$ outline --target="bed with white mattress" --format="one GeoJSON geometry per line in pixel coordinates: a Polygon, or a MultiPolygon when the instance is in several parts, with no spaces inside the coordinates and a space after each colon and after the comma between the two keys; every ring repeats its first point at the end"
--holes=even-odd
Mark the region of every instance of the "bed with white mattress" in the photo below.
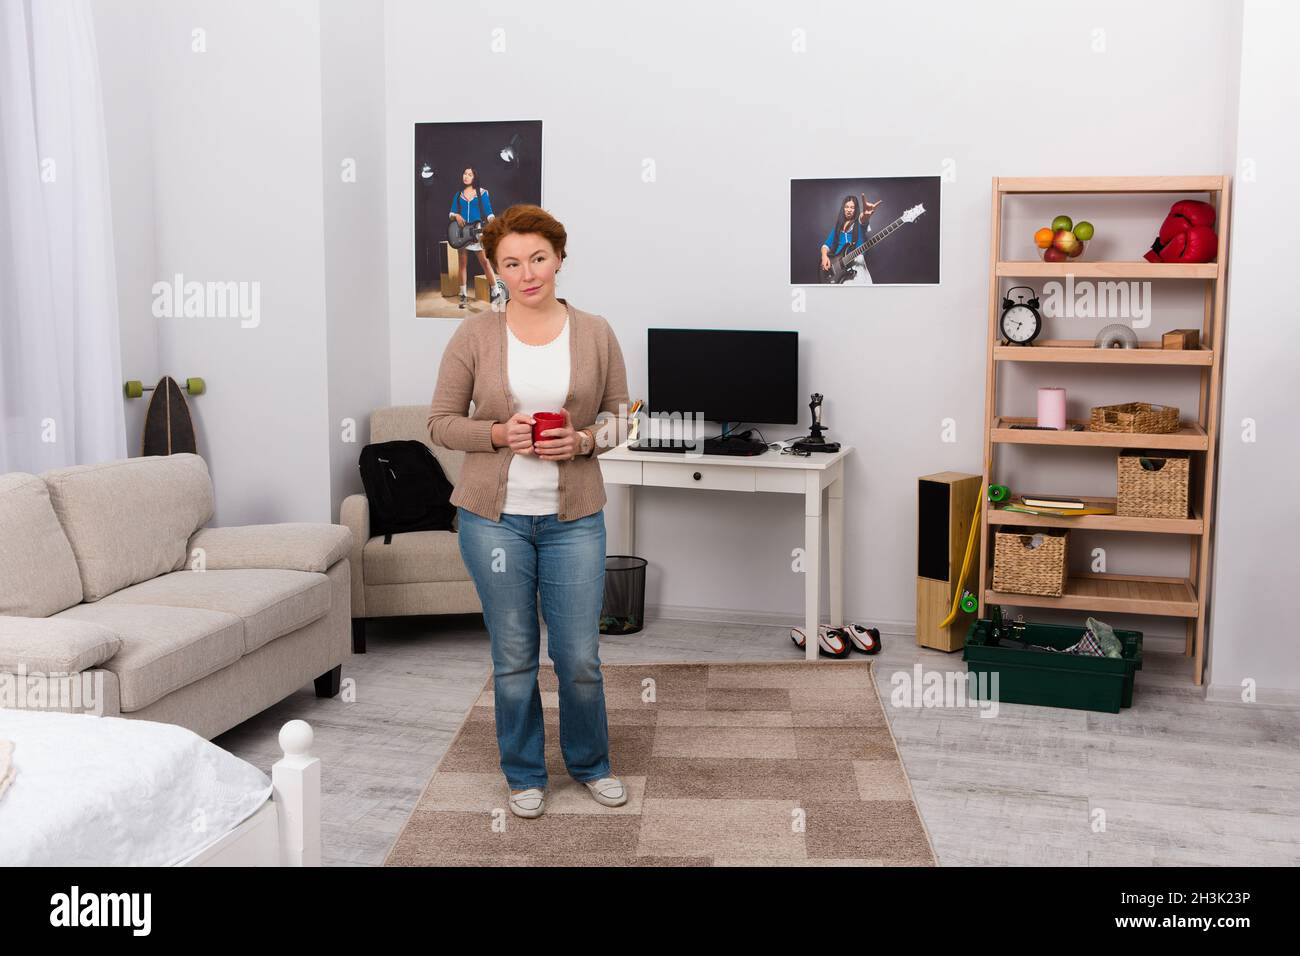
{"type": "Polygon", "coordinates": [[[0,751],[0,866],[320,865],[320,761],[309,754],[313,731],[304,721],[289,721],[279,733],[284,757],[273,766],[271,776],[189,730],[177,725],[125,718],[0,708],[0,740],[13,743],[0,751]]]}

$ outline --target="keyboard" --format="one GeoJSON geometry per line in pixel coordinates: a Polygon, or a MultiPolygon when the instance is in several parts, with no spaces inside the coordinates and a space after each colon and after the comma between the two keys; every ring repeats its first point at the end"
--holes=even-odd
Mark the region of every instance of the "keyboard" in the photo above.
{"type": "Polygon", "coordinates": [[[679,439],[640,440],[627,446],[629,451],[646,452],[684,453],[692,451],[708,455],[740,456],[750,457],[765,453],[768,449],[766,444],[760,441],[735,438],[727,439],[705,438],[702,449],[697,442],[689,442],[679,439]]]}

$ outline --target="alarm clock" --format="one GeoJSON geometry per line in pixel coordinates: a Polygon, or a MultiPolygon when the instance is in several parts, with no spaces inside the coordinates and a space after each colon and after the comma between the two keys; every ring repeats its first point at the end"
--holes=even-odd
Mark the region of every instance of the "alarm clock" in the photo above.
{"type": "Polygon", "coordinates": [[[1039,308],[1040,303],[1032,288],[1025,286],[1017,286],[1008,290],[1002,301],[1002,311],[999,323],[1001,334],[1009,345],[1030,345],[1041,332],[1043,323],[1039,308]],[[1030,294],[1027,300],[1022,293],[1016,301],[1010,296],[1021,288],[1030,294]]]}

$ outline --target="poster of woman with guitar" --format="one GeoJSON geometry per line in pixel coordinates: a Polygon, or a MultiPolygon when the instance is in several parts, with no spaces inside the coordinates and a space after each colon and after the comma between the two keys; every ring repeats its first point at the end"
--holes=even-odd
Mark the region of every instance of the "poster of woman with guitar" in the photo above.
{"type": "Polygon", "coordinates": [[[483,226],[514,204],[542,205],[543,123],[538,120],[414,123],[413,165],[415,317],[432,319],[459,318],[503,308],[509,293],[487,257],[479,240],[483,226]]]}
{"type": "Polygon", "coordinates": [[[453,224],[449,229],[450,243],[456,247],[458,243],[460,284],[459,307],[465,310],[468,299],[466,281],[469,251],[475,252],[480,265],[488,279],[492,304],[505,292],[504,284],[495,274],[478,239],[484,225],[495,217],[492,209],[489,191],[480,186],[476,172],[473,167],[465,167],[462,176],[463,187],[452,196],[450,218],[453,224]]]}
{"type": "Polygon", "coordinates": [[[859,194],[861,199],[846,195],[841,205],[841,209],[821,249],[821,267],[823,274],[831,274],[833,270],[830,256],[835,255],[843,261],[847,252],[852,250],[857,254],[842,267],[851,275],[842,281],[850,284],[871,285],[872,281],[864,256],[863,225],[870,229],[869,219],[881,202],[869,203],[863,194],[859,194]]]}
{"type": "Polygon", "coordinates": [[[938,284],[940,277],[939,214],[940,180],[939,176],[856,179],[791,179],[791,285],[868,286],[938,284]],[[832,217],[829,232],[824,217],[829,211],[832,217]]]}

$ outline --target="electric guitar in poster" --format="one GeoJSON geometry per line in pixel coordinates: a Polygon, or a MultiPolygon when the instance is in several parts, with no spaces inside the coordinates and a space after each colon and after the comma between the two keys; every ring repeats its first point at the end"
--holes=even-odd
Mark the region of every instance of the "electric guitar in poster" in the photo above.
{"type": "Polygon", "coordinates": [[[851,264],[854,260],[893,234],[905,224],[914,223],[925,211],[923,204],[918,204],[908,209],[897,219],[882,229],[874,232],[870,238],[838,255],[829,255],[829,269],[820,269],[821,281],[830,284],[840,284],[856,276],[856,270],[851,264]]]}

